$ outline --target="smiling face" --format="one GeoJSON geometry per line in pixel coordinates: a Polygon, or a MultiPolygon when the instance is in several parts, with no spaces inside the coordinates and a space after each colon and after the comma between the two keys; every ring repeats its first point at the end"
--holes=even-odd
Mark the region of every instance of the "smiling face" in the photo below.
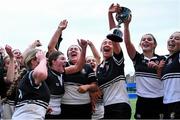
{"type": "Polygon", "coordinates": [[[57,71],[58,70],[60,73],[64,72],[64,68],[66,63],[66,59],[64,55],[62,53],[61,56],[60,54],[56,60],[53,60],[53,65],[57,71]]]}
{"type": "Polygon", "coordinates": [[[151,52],[154,52],[157,44],[155,38],[150,34],[145,34],[141,39],[140,45],[144,53],[145,52],[149,52],[147,51],[151,52]]]}
{"type": "Polygon", "coordinates": [[[169,38],[167,42],[167,48],[170,53],[171,54],[176,53],[174,52],[180,51],[180,32],[174,32],[169,38]]]}
{"type": "Polygon", "coordinates": [[[91,65],[91,67],[95,70],[97,66],[97,63],[95,58],[91,56],[87,56],[89,57],[86,57],[86,63],[91,65]]]}
{"type": "Polygon", "coordinates": [[[103,57],[105,60],[111,57],[113,52],[113,44],[111,40],[107,39],[105,39],[102,43],[101,48],[101,52],[102,50],[103,57]]]}
{"type": "MultiPolygon", "coordinates": [[[[10,60],[9,56],[6,56],[4,59],[4,69],[7,70],[10,64],[10,60]]],[[[15,58],[14,63],[15,69],[19,69],[19,65],[16,59],[15,58]]]]}
{"type": "Polygon", "coordinates": [[[19,49],[15,49],[14,51],[13,49],[13,54],[17,61],[21,64],[23,60],[22,54],[20,50],[19,49]]]}
{"type": "Polygon", "coordinates": [[[81,51],[79,47],[76,45],[72,45],[68,48],[67,55],[69,60],[74,64],[76,64],[80,56],[81,51]]]}
{"type": "Polygon", "coordinates": [[[66,63],[66,58],[62,52],[58,51],[53,51],[53,52],[49,54],[48,61],[50,68],[61,73],[64,72],[64,68],[66,63]]]}
{"type": "Polygon", "coordinates": [[[19,49],[15,49],[14,51],[13,49],[13,53],[16,59],[20,59],[22,56],[22,54],[20,50],[19,49]]]}

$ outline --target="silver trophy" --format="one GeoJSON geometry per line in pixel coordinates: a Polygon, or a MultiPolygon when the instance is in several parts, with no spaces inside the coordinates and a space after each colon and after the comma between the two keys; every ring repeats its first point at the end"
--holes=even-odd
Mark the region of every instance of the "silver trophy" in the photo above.
{"type": "Polygon", "coordinates": [[[117,42],[121,42],[124,40],[122,38],[123,34],[120,29],[121,28],[121,24],[126,20],[128,19],[131,14],[131,10],[125,7],[121,7],[121,10],[120,11],[116,13],[116,19],[118,23],[118,26],[117,24],[116,28],[111,29],[110,34],[107,35],[107,38],[113,41],[117,42]]]}

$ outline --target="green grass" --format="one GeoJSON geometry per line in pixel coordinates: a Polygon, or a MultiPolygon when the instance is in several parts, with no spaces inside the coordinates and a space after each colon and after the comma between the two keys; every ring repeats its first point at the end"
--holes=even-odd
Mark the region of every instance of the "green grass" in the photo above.
{"type": "Polygon", "coordinates": [[[136,100],[138,99],[130,99],[131,109],[132,109],[131,120],[135,120],[134,117],[135,110],[136,106],[136,100]]]}

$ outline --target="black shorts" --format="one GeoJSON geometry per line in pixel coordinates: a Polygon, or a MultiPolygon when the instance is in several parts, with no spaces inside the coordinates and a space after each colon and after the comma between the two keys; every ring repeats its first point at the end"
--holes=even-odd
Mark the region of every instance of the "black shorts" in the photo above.
{"type": "Polygon", "coordinates": [[[104,119],[130,119],[131,117],[131,108],[129,104],[125,103],[116,103],[118,104],[114,104],[105,106],[104,119]]]}
{"type": "Polygon", "coordinates": [[[45,117],[46,120],[53,119],[61,119],[61,115],[56,115],[46,114],[45,117]]]}
{"type": "Polygon", "coordinates": [[[74,105],[73,105],[61,104],[61,111],[62,109],[61,114],[61,118],[64,119],[91,119],[92,112],[92,108],[91,104],[74,105]]]}
{"type": "Polygon", "coordinates": [[[167,119],[180,119],[180,102],[173,102],[175,103],[165,104],[164,105],[164,118],[167,119]]]}
{"type": "Polygon", "coordinates": [[[163,117],[163,97],[155,98],[145,98],[138,96],[136,104],[136,109],[135,113],[134,118],[139,119],[159,119],[163,117]]]}

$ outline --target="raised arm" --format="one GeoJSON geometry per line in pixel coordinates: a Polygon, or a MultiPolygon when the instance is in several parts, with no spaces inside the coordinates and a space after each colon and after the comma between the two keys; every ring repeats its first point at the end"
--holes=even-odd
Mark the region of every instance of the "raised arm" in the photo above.
{"type": "Polygon", "coordinates": [[[8,45],[6,45],[5,48],[6,51],[9,56],[10,60],[9,65],[7,69],[7,72],[5,82],[9,83],[13,83],[15,75],[15,60],[13,59],[15,59],[12,51],[12,47],[8,45]]]}
{"type": "Polygon", "coordinates": [[[126,47],[128,54],[131,59],[135,59],[134,58],[136,54],[136,50],[134,46],[131,41],[130,35],[129,24],[131,20],[132,15],[131,17],[130,15],[129,19],[124,22],[124,39],[126,47]]]}
{"type": "Polygon", "coordinates": [[[38,85],[44,80],[46,79],[48,74],[47,71],[47,62],[45,54],[41,51],[38,51],[36,54],[37,63],[38,62],[40,63],[36,66],[32,75],[35,81],[35,84],[38,85]]]}
{"type": "MultiPolygon", "coordinates": [[[[113,13],[117,13],[120,9],[120,5],[118,3],[117,5],[111,4],[111,6],[109,8],[108,15],[109,25],[110,31],[111,29],[116,27],[116,24],[114,20],[113,13]]],[[[113,49],[114,53],[119,54],[121,50],[120,44],[117,42],[112,41],[113,45],[113,49]]]]}
{"type": "Polygon", "coordinates": [[[68,66],[70,67],[65,67],[65,73],[67,74],[71,74],[77,72],[79,72],[83,67],[85,63],[86,50],[87,46],[87,41],[83,39],[79,39],[81,40],[78,40],[78,43],[81,48],[82,48],[79,60],[78,60],[77,64],[73,65],[68,66]]]}
{"type": "Polygon", "coordinates": [[[92,52],[94,57],[96,60],[97,64],[100,64],[101,60],[100,61],[101,58],[99,53],[93,43],[89,40],[87,40],[87,42],[92,52]]]}
{"type": "Polygon", "coordinates": [[[23,57],[28,51],[37,47],[42,46],[41,42],[39,41],[41,40],[36,40],[28,46],[22,54],[23,57]]]}
{"type": "Polygon", "coordinates": [[[58,42],[60,37],[61,37],[62,33],[63,30],[66,29],[68,22],[67,20],[62,20],[64,21],[61,21],[57,29],[51,39],[48,45],[48,53],[52,52],[53,51],[57,51],[57,50],[56,46],[58,42]]]}

